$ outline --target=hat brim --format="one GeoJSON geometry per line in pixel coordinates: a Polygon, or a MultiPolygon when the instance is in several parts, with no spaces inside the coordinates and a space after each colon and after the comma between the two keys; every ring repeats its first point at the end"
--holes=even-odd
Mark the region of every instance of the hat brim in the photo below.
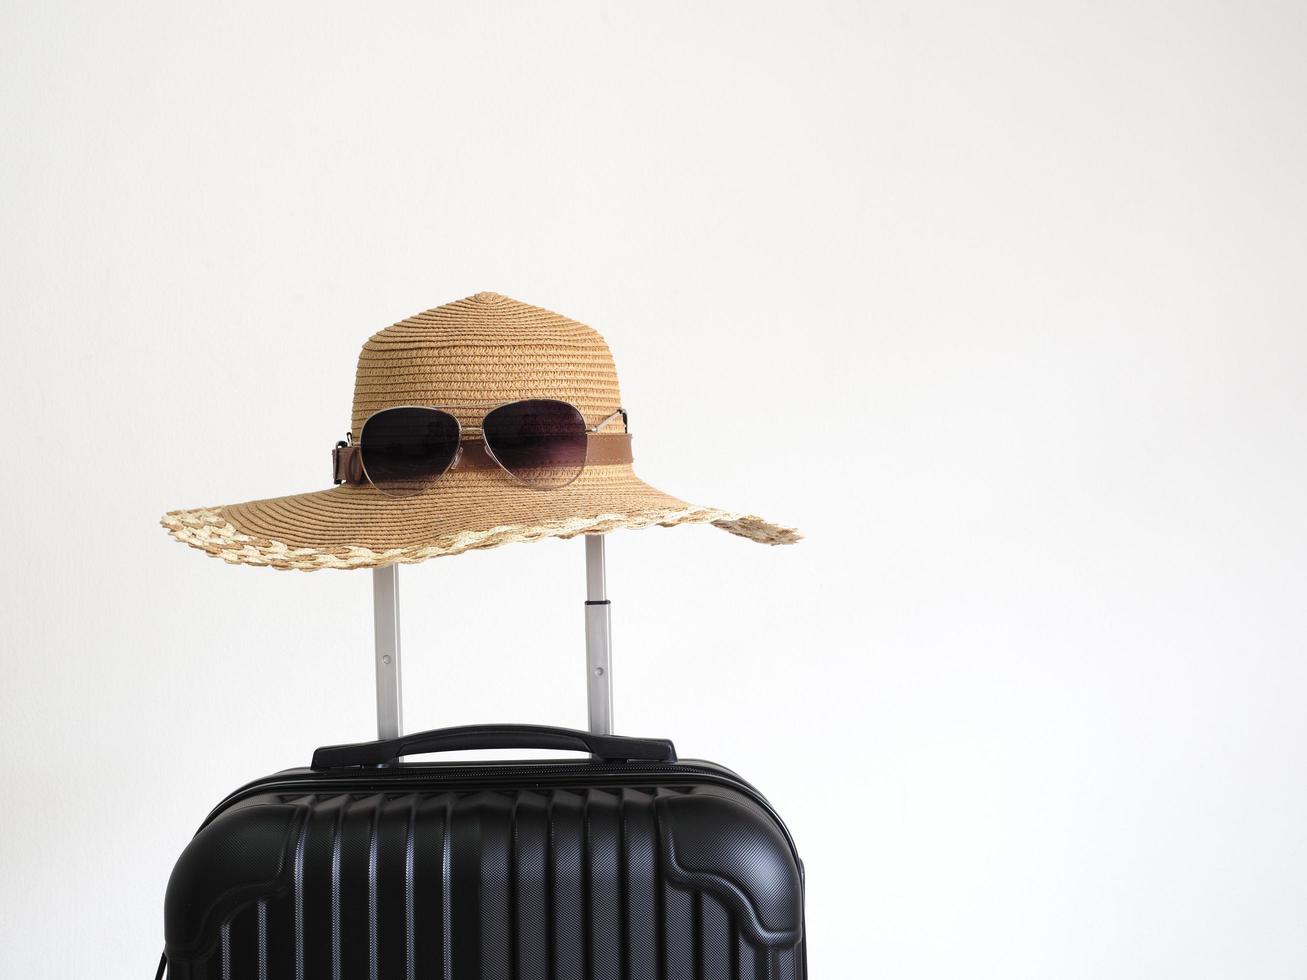
{"type": "Polygon", "coordinates": [[[799,533],[753,516],[688,503],[657,490],[637,478],[629,465],[589,467],[566,488],[543,491],[524,486],[500,471],[450,471],[425,492],[408,498],[387,497],[369,485],[343,485],[327,490],[239,504],[168,512],[160,521],[174,538],[230,563],[303,570],[366,568],[417,561],[510,543],[642,527],[706,523],[751,540],[768,544],[788,544],[799,540],[799,533]]]}

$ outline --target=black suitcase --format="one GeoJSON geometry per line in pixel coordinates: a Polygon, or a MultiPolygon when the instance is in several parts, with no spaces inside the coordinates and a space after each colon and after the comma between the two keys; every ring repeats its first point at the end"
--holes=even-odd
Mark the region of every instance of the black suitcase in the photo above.
{"type": "Polygon", "coordinates": [[[317,750],[311,768],[288,770],[245,785],[216,808],[178,860],[164,902],[168,976],[184,980],[411,980],[419,977],[446,980],[656,980],[797,980],[805,975],[802,867],[785,827],[759,792],[731,771],[707,762],[677,761],[671,743],[531,726],[473,726],[317,750]],[[582,749],[594,755],[584,760],[425,764],[395,763],[398,756],[445,750],[506,747],[582,749]]]}
{"type": "Polygon", "coordinates": [[[708,762],[678,761],[670,741],[613,737],[609,614],[602,535],[586,536],[587,598],[585,606],[589,732],[521,725],[471,726],[402,736],[397,565],[373,570],[379,741],[318,749],[309,768],[288,770],[245,785],[214,809],[174,867],[165,898],[165,954],[157,975],[179,980],[795,980],[806,976],[802,867],[786,828],[760,793],[731,771],[708,762]],[[400,758],[431,752],[489,748],[576,749],[591,755],[580,760],[415,764],[400,758]]]}

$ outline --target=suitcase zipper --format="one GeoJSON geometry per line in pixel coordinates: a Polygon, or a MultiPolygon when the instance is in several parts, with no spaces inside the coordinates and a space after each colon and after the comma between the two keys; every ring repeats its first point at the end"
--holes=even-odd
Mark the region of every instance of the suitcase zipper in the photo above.
{"type": "Polygon", "coordinates": [[[566,767],[548,763],[468,767],[464,765],[434,766],[390,766],[367,770],[289,770],[253,781],[233,792],[207,815],[197,833],[229,808],[251,797],[274,792],[329,792],[338,787],[341,792],[360,791],[391,792],[446,783],[455,784],[469,792],[509,785],[521,787],[524,780],[535,785],[602,786],[620,780],[620,786],[654,786],[668,784],[667,776],[691,776],[695,782],[723,786],[740,792],[760,806],[783,832],[797,862],[799,856],[788,830],[768,800],[752,785],[728,769],[709,763],[700,765],[683,762],[668,764],[624,763],[618,766],[595,763],[566,767]]]}

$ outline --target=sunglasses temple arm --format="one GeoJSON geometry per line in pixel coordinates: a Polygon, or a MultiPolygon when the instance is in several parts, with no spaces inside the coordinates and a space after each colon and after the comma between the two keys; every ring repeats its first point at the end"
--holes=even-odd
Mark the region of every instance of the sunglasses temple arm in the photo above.
{"type": "Polygon", "coordinates": [[[587,429],[587,432],[594,434],[599,432],[602,428],[615,419],[620,417],[625,431],[629,431],[629,419],[628,414],[624,408],[619,408],[597,424],[587,429]]]}
{"type": "Polygon", "coordinates": [[[378,739],[385,740],[397,738],[402,734],[402,691],[400,661],[400,633],[398,576],[399,564],[373,568],[373,593],[378,739]]]}
{"type": "Polygon", "coordinates": [[[612,735],[611,627],[609,602],[606,589],[605,536],[601,534],[584,535],[586,558],[587,596],[585,607],[588,709],[589,729],[592,734],[612,735]]]}

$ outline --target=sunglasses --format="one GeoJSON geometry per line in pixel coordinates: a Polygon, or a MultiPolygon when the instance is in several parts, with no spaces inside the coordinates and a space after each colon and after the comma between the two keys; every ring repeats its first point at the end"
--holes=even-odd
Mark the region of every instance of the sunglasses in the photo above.
{"type": "Polygon", "coordinates": [[[544,490],[561,489],[578,479],[588,462],[600,464],[631,461],[626,412],[620,408],[590,428],[578,408],[566,402],[549,399],[530,399],[506,403],[486,413],[479,426],[464,427],[452,413],[438,408],[407,406],[380,410],[366,419],[356,445],[349,436],[333,449],[334,483],[371,484],[387,496],[404,497],[419,494],[452,468],[498,468],[528,487],[544,490]],[[593,440],[601,428],[620,417],[624,433],[593,440]],[[463,440],[464,433],[479,434],[480,440],[463,440]]]}

